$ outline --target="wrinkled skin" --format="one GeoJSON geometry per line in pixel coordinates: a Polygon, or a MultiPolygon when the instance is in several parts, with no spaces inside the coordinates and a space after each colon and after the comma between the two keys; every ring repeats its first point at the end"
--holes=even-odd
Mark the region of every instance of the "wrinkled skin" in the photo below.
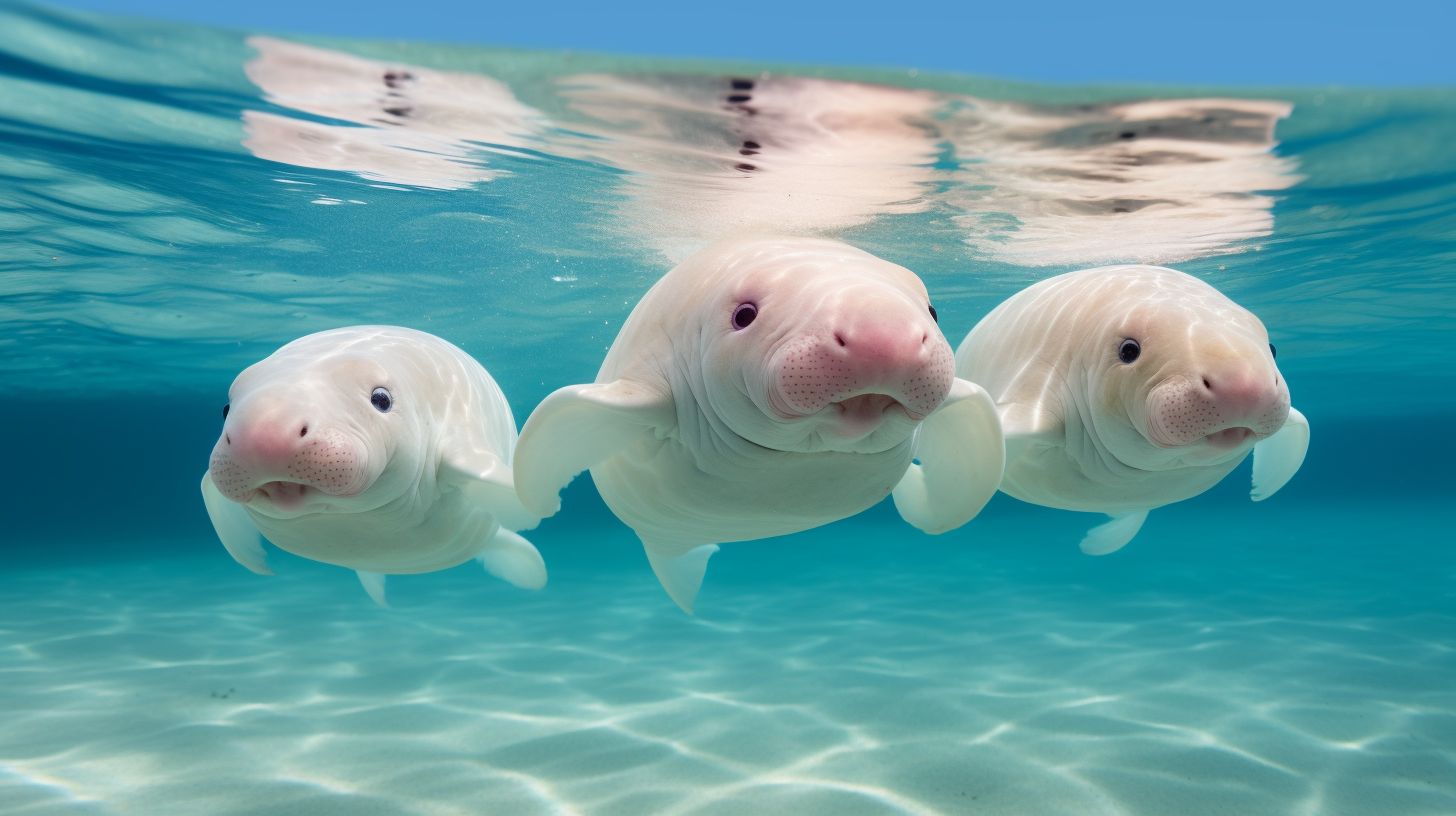
{"type": "Polygon", "coordinates": [[[1001,489],[1016,498],[1052,507],[1115,514],[1161,506],[1202,493],[1236,467],[1256,444],[1282,429],[1290,412],[1290,392],[1275,363],[1266,329],[1256,317],[1199,279],[1173,270],[1144,266],[1120,266],[1070,273],[1039,283],[1008,299],[975,327],[957,351],[957,374],[984,385],[1001,408],[1010,454],[1001,489]],[[1129,364],[1118,357],[1122,344],[1131,339],[1138,343],[1138,356],[1129,364]]]}
{"type": "MultiPolygon", "coordinates": [[[[221,496],[245,509],[249,519],[274,544],[297,555],[358,570],[382,573],[416,573],[448,568],[477,555],[502,522],[501,496],[485,494],[471,479],[451,479],[452,474],[477,464],[482,471],[496,461],[508,471],[516,435],[508,404],[485,370],[453,345],[425,333],[393,327],[365,326],[313,334],[292,342],[240,374],[230,388],[228,413],[210,460],[209,475],[221,496]],[[389,394],[387,412],[372,400],[377,388],[389,394]]],[[[532,526],[525,512],[507,513],[511,530],[532,526]]]]}
{"type": "Polygon", "coordinates": [[[932,535],[967,523],[995,492],[1004,460],[999,417],[984,389],[953,377],[954,360],[922,283],[912,272],[842,243],[807,238],[755,238],[724,242],[704,249],[665,275],[632,310],[593,383],[567,386],[550,395],[533,413],[522,432],[515,475],[523,504],[536,515],[551,515],[559,505],[558,490],[587,467],[607,505],[641,537],[650,562],[670,596],[690,612],[707,562],[719,543],[783,535],[835,521],[866,509],[892,493],[904,519],[932,535]]]}
{"type": "Polygon", "coordinates": [[[730,251],[700,255],[670,272],[637,306],[601,368],[597,382],[625,379],[670,392],[677,421],[677,434],[593,467],[593,478],[617,514],[640,532],[670,541],[700,544],[787,534],[858,513],[887,496],[912,460],[911,440],[918,423],[939,406],[952,384],[953,354],[930,314],[927,291],[913,273],[843,245],[825,241],[790,240],[734,243],[730,251]],[[746,329],[735,329],[732,316],[741,304],[755,304],[758,315],[746,329]]]}

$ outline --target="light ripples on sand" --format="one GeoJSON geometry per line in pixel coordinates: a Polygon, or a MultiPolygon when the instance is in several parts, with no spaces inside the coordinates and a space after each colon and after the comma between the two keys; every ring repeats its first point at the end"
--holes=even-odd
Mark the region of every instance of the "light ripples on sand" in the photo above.
{"type": "MultiPolygon", "coordinates": [[[[1456,811],[1456,618],[1431,608],[1440,590],[1356,559],[1318,580],[1300,574],[1308,549],[1268,558],[1289,528],[1267,522],[1223,560],[1215,540],[1167,545],[1178,527],[1155,518],[1121,562],[1076,556],[1070,540],[1025,541],[1017,518],[990,519],[962,539],[932,540],[863,521],[794,540],[796,552],[768,545],[730,545],[715,561],[695,621],[669,604],[620,530],[542,547],[556,572],[544,593],[517,592],[468,568],[393,581],[394,612],[373,609],[349,573],[277,554],[279,578],[256,578],[215,554],[215,558],[12,571],[0,614],[0,813],[291,814],[1174,814],[1448,814],[1456,811]],[[873,559],[876,537],[905,536],[897,552],[873,559]],[[833,536],[852,533],[860,547],[836,562],[833,536]],[[614,556],[594,564],[584,554],[605,549],[614,556]]],[[[1329,518],[1324,542],[1380,518],[1329,518]]]]}

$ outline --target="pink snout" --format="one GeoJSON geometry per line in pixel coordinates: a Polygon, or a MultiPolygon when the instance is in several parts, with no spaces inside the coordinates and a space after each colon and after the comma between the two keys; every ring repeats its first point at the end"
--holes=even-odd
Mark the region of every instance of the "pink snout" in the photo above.
{"type": "Polygon", "coordinates": [[[1268,375],[1246,370],[1205,374],[1198,379],[1182,378],[1166,383],[1153,391],[1148,399],[1149,437],[1164,448],[1179,447],[1203,440],[1216,448],[1233,449],[1249,441],[1275,433],[1286,420],[1290,405],[1288,392],[1276,373],[1268,375]]]}
{"type": "Polygon", "coordinates": [[[859,423],[875,421],[898,403],[912,419],[922,419],[942,404],[954,379],[954,356],[943,336],[917,320],[862,319],[843,323],[827,334],[803,337],[785,347],[779,357],[777,399],[786,415],[808,416],[834,403],[846,417],[859,423]]]}
{"type": "Polygon", "coordinates": [[[1201,384],[1209,400],[1223,413],[1234,418],[1261,417],[1271,405],[1279,400],[1277,374],[1273,381],[1249,371],[1240,371],[1226,374],[1207,374],[1203,376],[1201,384]]]}
{"type": "Polygon", "coordinates": [[[842,359],[863,379],[874,382],[893,381],[905,372],[922,367],[928,359],[930,334],[924,327],[915,323],[902,323],[886,321],[860,321],[834,331],[834,342],[843,350],[842,359]]]}
{"type": "Polygon", "coordinates": [[[260,471],[287,467],[307,444],[310,428],[307,418],[284,417],[228,423],[218,447],[227,449],[231,455],[241,466],[260,471]]]}
{"type": "Polygon", "coordinates": [[[270,417],[252,421],[229,421],[212,454],[210,465],[213,481],[224,496],[239,503],[265,500],[281,510],[296,510],[308,502],[312,491],[338,497],[360,493],[362,474],[356,449],[350,437],[335,429],[311,427],[307,419],[270,417]]]}

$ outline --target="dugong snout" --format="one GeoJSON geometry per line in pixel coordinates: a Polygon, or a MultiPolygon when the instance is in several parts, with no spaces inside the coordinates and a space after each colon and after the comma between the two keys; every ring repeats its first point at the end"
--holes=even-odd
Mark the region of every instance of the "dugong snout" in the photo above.
{"type": "Polygon", "coordinates": [[[886,412],[899,405],[911,419],[919,421],[937,409],[948,395],[954,378],[954,357],[949,345],[928,314],[921,315],[906,304],[893,303],[877,298],[846,314],[837,315],[826,331],[807,334],[785,345],[778,355],[775,406],[788,418],[810,416],[834,404],[846,420],[854,424],[876,422],[886,412]]]}
{"type": "Polygon", "coordinates": [[[214,483],[223,496],[235,502],[248,503],[261,499],[284,511],[297,510],[305,504],[313,491],[337,497],[354,495],[363,491],[365,475],[356,446],[350,436],[335,428],[312,425],[308,419],[292,413],[280,413],[254,418],[241,417],[234,411],[213,451],[209,467],[214,483]]]}
{"type": "Polygon", "coordinates": [[[1148,436],[1153,443],[1164,448],[1182,447],[1204,439],[1214,448],[1231,449],[1275,433],[1283,426],[1291,408],[1289,392],[1276,371],[1270,374],[1244,367],[1230,370],[1206,372],[1196,377],[1182,376],[1174,377],[1151,391],[1148,397],[1148,436]]]}

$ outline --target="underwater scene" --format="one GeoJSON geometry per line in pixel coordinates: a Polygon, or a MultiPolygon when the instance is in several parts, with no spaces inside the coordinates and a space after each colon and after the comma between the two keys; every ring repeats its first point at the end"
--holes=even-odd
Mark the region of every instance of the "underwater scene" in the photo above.
{"type": "Polygon", "coordinates": [[[101,16],[6,1],[0,5],[0,644],[0,814],[422,814],[768,814],[1445,815],[1456,813],[1456,441],[1456,90],[1045,85],[902,70],[701,62],[307,37],[101,16]]]}

